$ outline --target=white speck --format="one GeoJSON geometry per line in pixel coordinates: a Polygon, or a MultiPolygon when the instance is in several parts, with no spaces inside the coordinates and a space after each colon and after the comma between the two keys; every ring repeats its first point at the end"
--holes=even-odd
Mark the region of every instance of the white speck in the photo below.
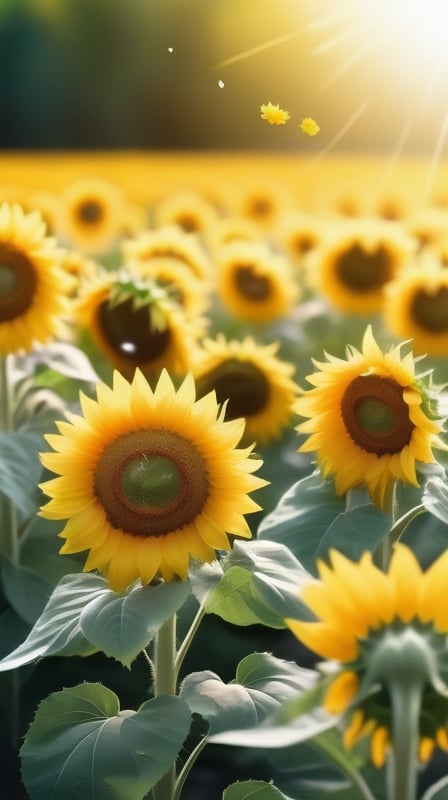
{"type": "Polygon", "coordinates": [[[218,82],[218,87],[220,88],[224,88],[224,81],[220,80],[218,82]]]}
{"type": "Polygon", "coordinates": [[[173,53],[173,49],[174,51],[173,47],[168,47],[168,51],[169,53],[173,53]]]}
{"type": "Polygon", "coordinates": [[[136,347],[134,343],[132,342],[125,342],[120,342],[119,346],[122,352],[126,354],[132,354],[136,352],[136,347]]]}

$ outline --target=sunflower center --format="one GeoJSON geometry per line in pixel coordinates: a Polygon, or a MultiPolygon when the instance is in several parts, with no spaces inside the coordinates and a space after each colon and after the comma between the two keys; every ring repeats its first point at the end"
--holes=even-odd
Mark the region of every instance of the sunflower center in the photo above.
{"type": "Polygon", "coordinates": [[[409,443],[414,426],[409,417],[409,407],[403,399],[403,387],[391,378],[375,375],[357,376],[349,385],[342,398],[341,411],[346,430],[353,442],[363,450],[377,455],[392,454],[400,451],[409,443]]]}
{"type": "Polygon", "coordinates": [[[169,328],[162,330],[157,329],[153,324],[150,309],[146,306],[136,309],[131,298],[121,303],[111,306],[108,301],[103,302],[98,309],[98,320],[102,334],[111,348],[123,358],[140,363],[150,362],[156,359],[166,351],[170,343],[171,335],[169,328]]]}
{"type": "Polygon", "coordinates": [[[211,391],[215,390],[218,403],[222,404],[228,399],[225,416],[227,420],[254,415],[265,409],[269,399],[269,383],[266,377],[260,369],[252,363],[240,361],[236,359],[229,359],[198,378],[196,384],[198,396],[202,397],[211,391]]]}
{"type": "Polygon", "coordinates": [[[180,215],[176,218],[175,223],[186,233],[196,233],[201,228],[200,223],[197,217],[193,215],[185,213],[185,214],[180,215]]]}
{"type": "Polygon", "coordinates": [[[104,450],[95,469],[94,488],[95,495],[105,510],[108,521],[115,527],[135,536],[163,536],[192,522],[203,509],[207,499],[209,486],[206,466],[201,455],[190,442],[172,432],[161,430],[138,431],[119,437],[104,450]]]}
{"type": "Polygon", "coordinates": [[[14,319],[27,311],[31,304],[36,288],[37,281],[34,266],[21,252],[0,244],[0,322],[14,319]]]}
{"type": "Polygon", "coordinates": [[[355,244],[338,257],[336,267],[340,281],[351,289],[360,293],[372,291],[384,285],[391,277],[391,259],[390,255],[384,246],[379,246],[375,251],[366,251],[360,244],[355,244]]]}
{"type": "Polygon", "coordinates": [[[270,280],[264,275],[257,274],[251,265],[240,265],[235,272],[235,282],[238,289],[243,295],[251,300],[258,301],[262,301],[269,297],[270,291],[270,280]]]}
{"type": "Polygon", "coordinates": [[[102,205],[95,200],[91,199],[92,200],[86,200],[80,203],[77,210],[78,218],[84,223],[88,225],[94,225],[98,223],[103,216],[103,210],[102,205]]]}
{"type": "Polygon", "coordinates": [[[436,293],[428,293],[423,288],[416,292],[411,305],[411,313],[414,320],[418,325],[424,329],[434,333],[440,333],[448,331],[448,287],[440,287],[436,293]]]}

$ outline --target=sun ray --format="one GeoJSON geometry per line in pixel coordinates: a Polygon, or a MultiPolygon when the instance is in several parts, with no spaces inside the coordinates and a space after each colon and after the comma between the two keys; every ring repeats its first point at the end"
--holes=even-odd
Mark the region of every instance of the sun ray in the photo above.
{"type": "Polygon", "coordinates": [[[306,174],[310,171],[324,158],[328,155],[356,122],[368,107],[370,101],[367,99],[360,104],[347,121],[321,151],[316,156],[316,157],[309,162],[303,174],[306,174]]]}
{"type": "Polygon", "coordinates": [[[376,41],[367,42],[360,47],[347,58],[332,74],[317,91],[322,92],[331,86],[341,77],[355,64],[360,61],[363,57],[375,47],[377,43],[376,41]]]}
{"type": "Polygon", "coordinates": [[[241,52],[222,61],[215,65],[212,69],[220,69],[248,58],[261,52],[286,42],[299,35],[302,31],[296,30],[287,34],[277,37],[241,52]]]}
{"type": "Polygon", "coordinates": [[[349,7],[344,9],[324,17],[319,17],[318,19],[314,20],[307,25],[307,31],[314,31],[319,30],[347,17],[347,15],[350,11],[349,7]]]}
{"type": "Polygon", "coordinates": [[[336,46],[347,41],[351,36],[354,30],[348,30],[346,29],[336,34],[330,38],[319,44],[310,52],[314,56],[321,55],[327,52],[336,46]]]}
{"type": "Polygon", "coordinates": [[[430,163],[424,186],[422,200],[424,205],[427,204],[433,187],[437,169],[445,146],[448,134],[448,109],[445,113],[442,124],[434,150],[430,163]]]}
{"type": "Polygon", "coordinates": [[[379,186],[380,190],[384,190],[389,182],[392,174],[402,154],[404,147],[409,136],[415,121],[415,114],[404,123],[399,136],[382,174],[379,186]]]}

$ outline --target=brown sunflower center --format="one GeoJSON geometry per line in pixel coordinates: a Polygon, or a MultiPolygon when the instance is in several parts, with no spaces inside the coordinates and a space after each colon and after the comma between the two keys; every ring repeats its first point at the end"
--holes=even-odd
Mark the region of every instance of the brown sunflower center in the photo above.
{"type": "Polygon", "coordinates": [[[184,212],[186,213],[180,214],[176,217],[175,222],[185,233],[196,233],[201,229],[201,225],[199,219],[195,215],[191,214],[184,212]]]}
{"type": "Polygon", "coordinates": [[[316,239],[310,234],[303,234],[299,233],[293,238],[292,245],[292,250],[299,255],[303,255],[307,253],[315,247],[316,243],[316,239]]]}
{"type": "Polygon", "coordinates": [[[14,319],[25,313],[31,305],[36,288],[37,282],[35,269],[31,261],[19,251],[0,244],[0,322],[14,319]]]}
{"type": "Polygon", "coordinates": [[[103,301],[98,310],[98,321],[102,334],[111,348],[123,358],[127,359],[131,362],[144,363],[155,360],[166,351],[169,346],[171,338],[171,333],[168,327],[163,330],[158,330],[153,324],[150,311],[147,306],[136,309],[131,298],[121,303],[111,306],[108,301],[103,301]]]}
{"type": "Polygon", "coordinates": [[[380,246],[371,251],[367,251],[359,244],[355,244],[338,257],[336,267],[338,276],[341,282],[354,291],[362,293],[376,290],[392,278],[392,266],[390,254],[384,246],[380,246]]]}
{"type": "Polygon", "coordinates": [[[273,210],[273,205],[268,197],[258,196],[251,199],[248,206],[248,216],[255,218],[264,219],[268,217],[272,214],[273,210]]]}
{"type": "Polygon", "coordinates": [[[77,208],[77,215],[82,222],[88,225],[94,225],[100,222],[100,221],[104,215],[104,210],[102,204],[92,198],[88,200],[85,200],[80,203],[77,208]]]}
{"type": "Polygon", "coordinates": [[[359,448],[379,456],[400,452],[410,441],[414,427],[409,417],[409,408],[403,398],[403,387],[391,378],[374,375],[357,376],[348,386],[342,398],[341,411],[345,427],[351,439],[359,448]]]}
{"type": "Polygon", "coordinates": [[[228,400],[225,416],[227,420],[243,417],[249,417],[262,411],[268,404],[270,391],[268,380],[262,371],[252,363],[235,359],[229,359],[198,378],[196,384],[198,396],[201,397],[215,389],[217,400],[220,404],[228,400]]]}
{"type": "Polygon", "coordinates": [[[237,287],[241,294],[253,301],[262,301],[269,297],[270,293],[271,283],[268,277],[258,274],[254,269],[252,265],[239,265],[235,271],[234,279],[237,287]]]}
{"type": "Polygon", "coordinates": [[[162,429],[158,430],[138,431],[119,437],[104,450],[95,468],[94,487],[95,495],[105,510],[108,521],[112,526],[135,536],[163,536],[188,524],[202,511],[207,499],[209,486],[206,466],[201,455],[189,441],[172,432],[162,429]]]}
{"type": "Polygon", "coordinates": [[[440,287],[435,293],[429,293],[423,289],[420,289],[416,292],[412,301],[410,311],[415,322],[422,328],[434,333],[442,333],[448,331],[448,287],[440,287]]]}

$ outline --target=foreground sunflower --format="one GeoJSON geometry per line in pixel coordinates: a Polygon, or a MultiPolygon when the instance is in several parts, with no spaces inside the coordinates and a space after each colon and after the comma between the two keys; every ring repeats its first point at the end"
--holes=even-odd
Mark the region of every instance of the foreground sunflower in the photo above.
{"type": "Polygon", "coordinates": [[[415,353],[446,357],[448,353],[448,272],[436,258],[432,259],[427,258],[420,263],[410,266],[386,287],[383,309],[383,317],[385,325],[389,331],[401,338],[412,338],[415,353]]]}
{"type": "Polygon", "coordinates": [[[362,352],[348,347],[346,360],[327,355],[327,362],[313,362],[320,370],[306,378],[315,387],[300,396],[295,405],[296,413],[309,419],[298,426],[297,431],[309,435],[299,450],[306,452],[315,452],[324,477],[334,476],[336,492],[340,495],[357,486],[366,486],[374,503],[381,508],[388,508],[394,483],[398,480],[417,487],[416,462],[433,463],[435,459],[431,447],[445,447],[438,436],[441,430],[441,423],[426,414],[425,390],[415,376],[415,365],[412,352],[401,358],[400,345],[383,353],[374,338],[370,325],[363,336],[362,352]]]}
{"type": "Polygon", "coordinates": [[[202,354],[198,356],[194,369],[194,373],[198,396],[203,396],[214,389],[219,403],[225,403],[225,419],[244,417],[246,422],[245,433],[245,441],[255,441],[258,446],[263,446],[277,439],[291,420],[293,413],[293,404],[299,388],[292,378],[294,366],[281,360],[276,355],[279,344],[258,345],[250,335],[241,341],[227,341],[221,333],[214,339],[206,339],[202,346],[202,354]]]}
{"type": "Polygon", "coordinates": [[[404,800],[413,797],[412,787],[415,782],[416,761],[427,762],[436,745],[448,751],[448,678],[447,655],[448,617],[446,601],[446,587],[448,572],[448,553],[444,552],[424,573],[411,550],[402,544],[397,544],[386,574],[373,564],[371,553],[365,553],[357,564],[334,550],[330,552],[330,564],[318,563],[319,579],[302,586],[301,598],[316,616],[316,622],[304,622],[293,619],[286,620],[288,627],[298,639],[319,656],[334,662],[326,672],[324,706],[330,714],[343,714],[345,746],[352,747],[360,738],[369,737],[371,757],[376,767],[382,768],[390,748],[394,750],[396,762],[396,793],[391,796],[404,800]]]}
{"type": "Polygon", "coordinates": [[[57,337],[64,337],[67,332],[62,322],[69,312],[68,296],[71,290],[72,280],[61,267],[64,252],[57,248],[54,239],[45,236],[45,226],[39,213],[25,213],[19,205],[4,203],[0,206],[0,354],[5,355],[22,351],[31,351],[36,343],[43,344],[57,337]]]}
{"type": "Polygon", "coordinates": [[[47,519],[68,520],[60,535],[65,541],[61,553],[74,553],[90,550],[84,570],[101,570],[113,590],[122,591],[139,577],[145,585],[160,575],[164,580],[187,579],[190,556],[208,563],[216,558],[215,550],[230,550],[229,535],[252,538],[244,515],[260,509],[248,494],[266,484],[265,480],[251,474],[263,463],[251,457],[251,448],[237,449],[244,427],[243,420],[224,421],[224,414],[212,393],[196,401],[193,379],[189,374],[176,392],[168,373],[164,370],[153,392],[139,370],[130,384],[118,372],[114,373],[112,389],[103,383],[97,387],[97,401],[81,395],[82,416],[72,415],[69,422],[58,422],[59,433],[45,437],[54,451],[42,454],[42,464],[60,476],[42,484],[43,491],[52,498],[40,511],[47,519]]]}
{"type": "Polygon", "coordinates": [[[354,220],[329,229],[329,235],[314,252],[308,263],[308,280],[311,288],[326,297],[333,306],[344,312],[356,314],[371,314],[380,310],[382,303],[384,286],[393,279],[414,254],[417,244],[397,223],[369,220],[354,220]]]}

